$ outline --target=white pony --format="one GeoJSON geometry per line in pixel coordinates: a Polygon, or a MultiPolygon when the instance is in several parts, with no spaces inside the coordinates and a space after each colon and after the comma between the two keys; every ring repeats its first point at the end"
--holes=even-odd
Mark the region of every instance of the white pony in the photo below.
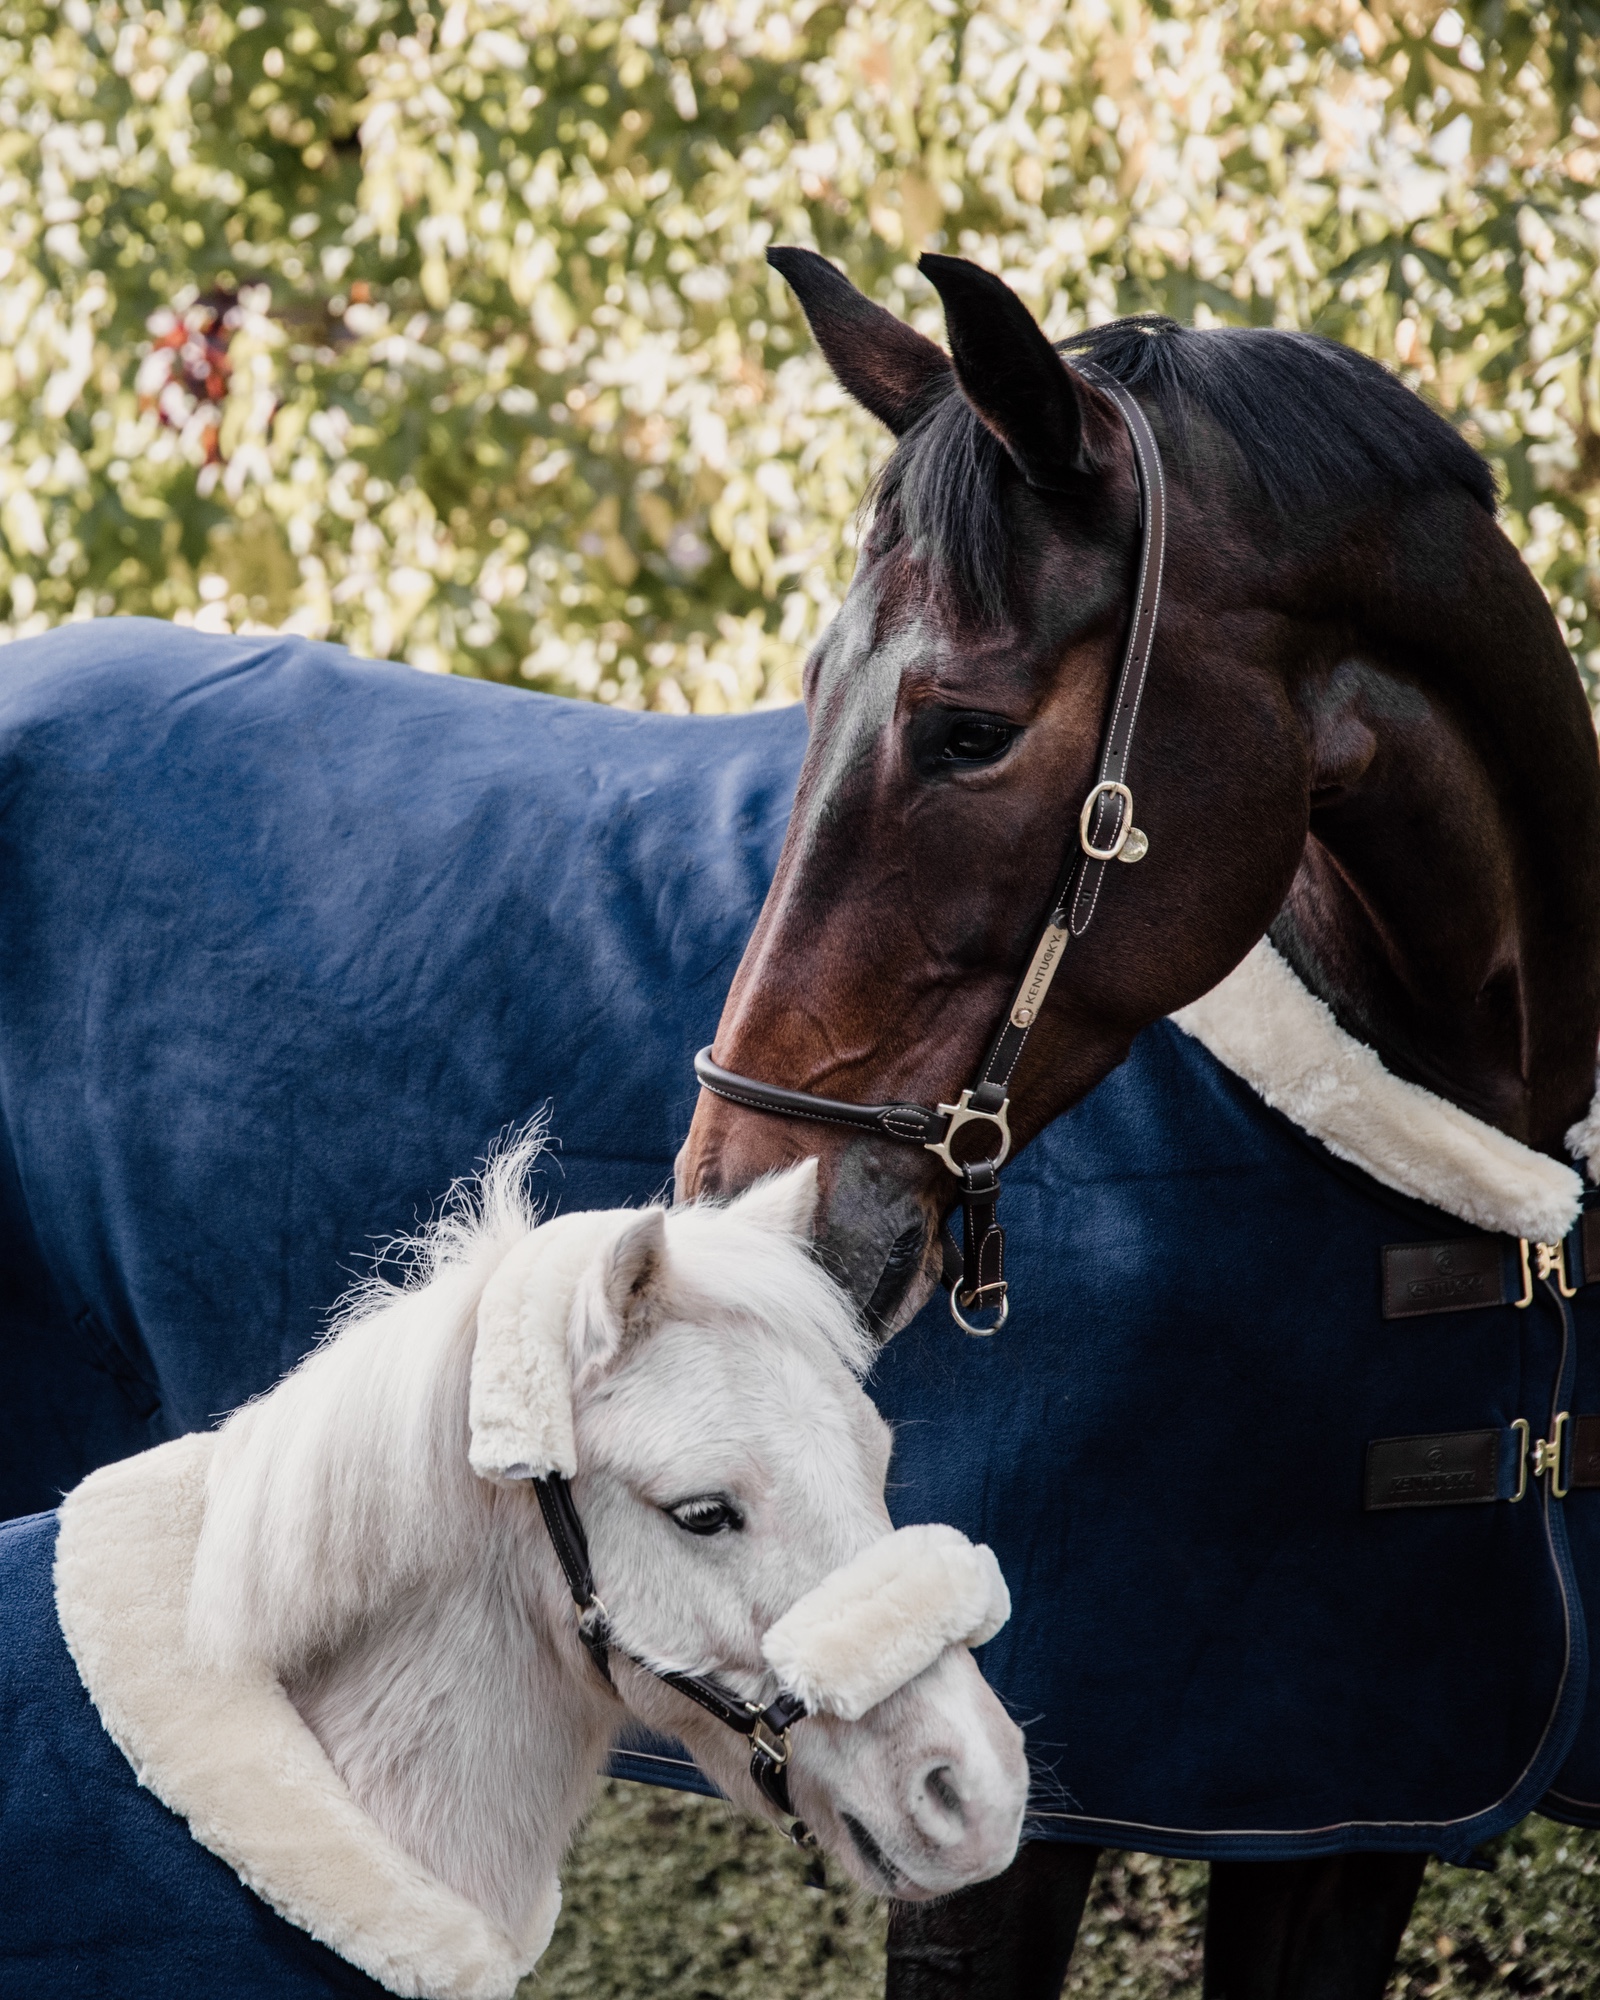
{"type": "Polygon", "coordinates": [[[421,1240],[410,1284],[365,1286],[321,1349],[223,1427],[95,1473],[64,1505],[56,1562],[61,1626],[103,1721],[145,1782],[274,1909],[398,1993],[506,1995],[546,1947],[559,1905],[558,1862],[627,1716],[679,1737],[732,1800],[775,1817],[749,1773],[747,1741],[658,1678],[660,1669],[712,1675],[743,1702],[769,1703],[781,1687],[807,1702],[785,1770],[796,1810],[862,1887],[907,1898],[931,1897],[1001,1872],[1015,1853],[1028,1784],[1022,1740],[969,1656],[1009,1610],[994,1558],[945,1527],[892,1531],[883,1499],[891,1437],[859,1383],[869,1350],[848,1306],[808,1253],[815,1163],[760,1184],[731,1205],[574,1215],[535,1228],[524,1190],[531,1140],[499,1159],[421,1240]],[[569,1474],[604,1608],[614,1689],[587,1651],[531,1479],[569,1474]]]}

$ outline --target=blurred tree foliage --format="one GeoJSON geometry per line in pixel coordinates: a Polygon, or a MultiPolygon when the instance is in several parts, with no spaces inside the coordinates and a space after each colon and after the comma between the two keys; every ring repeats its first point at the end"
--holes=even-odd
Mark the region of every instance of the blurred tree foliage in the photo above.
{"type": "Polygon", "coordinates": [[[848,579],[856,508],[883,441],[830,383],[762,252],[773,239],[816,243],[886,305],[940,331],[914,253],[944,246],[999,268],[1055,332],[1139,307],[1196,319],[1316,326],[1389,361],[1485,447],[1503,474],[1507,521],[1588,663],[1600,577],[1600,192],[1599,7],[1520,0],[1308,0],[887,1],[857,8],[785,0],[353,0],[262,7],[225,0],[0,0],[0,608],[8,634],[114,609],[170,615],[219,629],[281,624],[426,666],[517,679],[631,704],[717,708],[793,694],[799,657],[848,579]]]}

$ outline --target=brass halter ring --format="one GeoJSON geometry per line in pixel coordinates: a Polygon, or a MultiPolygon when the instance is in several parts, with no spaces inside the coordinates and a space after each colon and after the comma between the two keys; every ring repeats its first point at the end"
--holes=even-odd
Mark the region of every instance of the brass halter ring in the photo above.
{"type": "Polygon", "coordinates": [[[960,1309],[960,1285],[953,1285],[949,1292],[949,1306],[952,1318],[963,1333],[975,1338],[986,1338],[998,1333],[1005,1325],[1009,1317],[1009,1291],[1003,1291],[999,1304],[997,1318],[991,1326],[976,1326],[964,1318],[960,1309]]]}

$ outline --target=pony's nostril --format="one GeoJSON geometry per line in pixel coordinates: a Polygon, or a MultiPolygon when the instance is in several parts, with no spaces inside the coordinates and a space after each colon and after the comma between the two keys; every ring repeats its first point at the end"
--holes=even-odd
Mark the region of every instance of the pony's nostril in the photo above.
{"type": "Polygon", "coordinates": [[[924,1787],[951,1817],[959,1821],[964,1817],[963,1801],[953,1781],[949,1765],[934,1766],[924,1777],[924,1787]]]}

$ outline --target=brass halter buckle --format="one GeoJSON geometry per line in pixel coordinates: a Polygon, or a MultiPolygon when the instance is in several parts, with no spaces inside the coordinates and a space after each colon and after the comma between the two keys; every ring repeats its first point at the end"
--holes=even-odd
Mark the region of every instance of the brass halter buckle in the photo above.
{"type": "Polygon", "coordinates": [[[951,1150],[952,1141],[960,1130],[973,1123],[986,1123],[996,1128],[999,1136],[999,1151],[984,1163],[998,1169],[1008,1157],[1011,1147],[1011,1136],[1007,1117],[1009,1100],[1004,1100],[995,1112],[972,1108],[973,1090],[964,1089],[957,1104],[940,1103],[937,1107],[939,1113],[948,1117],[949,1123],[943,1138],[938,1142],[925,1142],[925,1148],[936,1155],[953,1175],[960,1179],[966,1166],[981,1163],[957,1161],[951,1150]]]}
{"type": "Polygon", "coordinates": [[[1086,798],[1080,814],[1080,843],[1085,854],[1092,860],[1106,862],[1124,857],[1124,851],[1132,841],[1137,849],[1128,859],[1141,859],[1148,846],[1146,837],[1135,829],[1133,821],[1133,795],[1125,783],[1103,780],[1095,784],[1086,798]],[[1110,846],[1102,848],[1092,842],[1089,829],[1100,800],[1107,794],[1120,802],[1117,834],[1110,846]]]}
{"type": "Polygon", "coordinates": [[[992,1325],[986,1327],[973,1324],[962,1315],[961,1304],[972,1306],[972,1294],[962,1294],[959,1286],[952,1286],[949,1296],[949,1306],[952,1318],[963,1333],[975,1338],[985,1338],[1001,1332],[1009,1317],[1009,1294],[1007,1288],[1001,1286],[996,1319],[992,1325]]]}
{"type": "Polygon", "coordinates": [[[746,1707],[752,1712],[753,1722],[750,1737],[752,1750],[760,1754],[773,1769],[782,1769],[787,1765],[790,1755],[790,1732],[786,1729],[778,1736],[774,1736],[754,1704],[747,1703],[746,1707]]]}

